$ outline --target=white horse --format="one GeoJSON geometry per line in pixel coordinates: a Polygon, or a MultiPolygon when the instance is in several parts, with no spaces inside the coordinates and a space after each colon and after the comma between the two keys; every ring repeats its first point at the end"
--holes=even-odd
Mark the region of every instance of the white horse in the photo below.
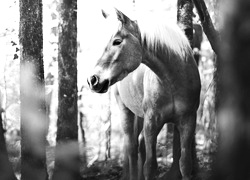
{"type": "Polygon", "coordinates": [[[122,125],[125,134],[124,141],[124,179],[128,179],[132,180],[141,179],[151,180],[156,178],[157,163],[156,158],[156,148],[157,136],[165,123],[174,123],[177,131],[175,150],[179,152],[173,166],[176,172],[173,178],[191,179],[193,167],[192,151],[196,125],[196,112],[199,105],[200,89],[201,87],[198,69],[193,57],[192,50],[187,39],[181,30],[175,25],[170,25],[166,20],[159,22],[159,19],[148,19],[133,21],[117,9],[115,18],[103,12],[104,17],[108,19],[113,19],[112,24],[115,28],[112,34],[107,35],[110,39],[102,55],[94,68],[93,73],[88,79],[89,86],[92,91],[99,93],[105,93],[111,85],[116,84],[116,98],[121,111],[122,125]],[[143,138],[138,142],[138,137],[142,128],[134,128],[136,123],[142,124],[143,121],[143,138]],[[137,163],[138,157],[138,143],[139,147],[140,159],[139,168],[137,163]]]}

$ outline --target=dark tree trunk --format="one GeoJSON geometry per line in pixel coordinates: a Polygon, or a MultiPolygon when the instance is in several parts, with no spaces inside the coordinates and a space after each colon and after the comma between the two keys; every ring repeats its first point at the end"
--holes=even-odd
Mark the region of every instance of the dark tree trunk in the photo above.
{"type": "Polygon", "coordinates": [[[193,0],[195,6],[199,15],[200,19],[203,29],[203,30],[207,37],[210,43],[212,48],[218,56],[219,50],[218,44],[220,44],[220,36],[218,32],[215,29],[211,19],[205,3],[204,0],[193,0]]]}
{"type": "Polygon", "coordinates": [[[20,61],[20,71],[21,89],[20,87],[21,109],[21,180],[44,180],[48,178],[46,166],[46,155],[45,146],[46,138],[45,136],[47,128],[47,123],[45,103],[45,91],[43,59],[43,37],[42,14],[42,0],[20,0],[20,48],[21,46],[20,53],[21,54],[20,61]]]}
{"type": "Polygon", "coordinates": [[[220,134],[220,143],[219,154],[217,164],[217,176],[213,178],[222,180],[227,179],[235,180],[242,179],[250,179],[249,166],[250,168],[250,98],[249,94],[250,90],[250,28],[249,24],[250,20],[250,5],[249,0],[239,0],[237,1],[231,0],[227,2],[227,11],[224,15],[225,19],[225,26],[222,35],[222,46],[219,59],[219,74],[220,80],[219,93],[221,97],[219,102],[218,119],[220,134]]]}
{"type": "Polygon", "coordinates": [[[177,18],[178,24],[180,27],[185,33],[192,47],[193,37],[193,23],[192,19],[193,13],[193,4],[192,0],[178,0],[177,3],[177,18]]]}
{"type": "Polygon", "coordinates": [[[58,110],[57,133],[57,137],[56,139],[57,143],[56,148],[55,167],[53,177],[54,180],[75,180],[80,179],[80,164],[79,151],[78,136],[77,113],[78,112],[77,105],[77,38],[77,0],[60,0],[59,7],[60,18],[59,29],[59,52],[58,56],[59,80],[59,94],[58,98],[59,102],[58,110]]]}
{"type": "Polygon", "coordinates": [[[17,178],[15,177],[13,169],[11,164],[8,158],[8,155],[5,141],[4,134],[4,130],[2,122],[2,115],[0,111],[0,179],[3,180],[17,180],[17,178]]]}

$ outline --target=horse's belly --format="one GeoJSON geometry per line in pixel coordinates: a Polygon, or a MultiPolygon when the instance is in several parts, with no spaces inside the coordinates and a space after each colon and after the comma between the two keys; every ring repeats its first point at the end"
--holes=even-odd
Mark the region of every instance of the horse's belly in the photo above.
{"type": "Polygon", "coordinates": [[[122,100],[126,107],[130,109],[134,114],[140,117],[143,117],[143,110],[142,105],[144,93],[143,92],[143,79],[146,67],[145,65],[141,64],[136,70],[131,73],[125,78],[122,81],[118,82],[117,86],[118,88],[119,94],[122,100]]]}

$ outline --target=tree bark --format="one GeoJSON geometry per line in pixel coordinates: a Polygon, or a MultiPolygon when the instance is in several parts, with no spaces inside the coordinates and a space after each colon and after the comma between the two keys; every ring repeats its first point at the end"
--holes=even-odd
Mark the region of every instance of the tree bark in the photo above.
{"type": "Polygon", "coordinates": [[[8,158],[8,154],[6,146],[6,144],[4,136],[4,130],[2,122],[2,112],[0,112],[0,179],[3,180],[17,180],[17,178],[16,178],[11,164],[8,158]]]}
{"type": "Polygon", "coordinates": [[[83,124],[86,119],[85,115],[82,113],[84,112],[80,112],[79,115],[79,122],[80,134],[77,135],[81,135],[81,139],[80,148],[79,148],[80,150],[81,166],[85,168],[87,165],[87,159],[86,148],[87,144],[86,143],[86,139],[85,132],[83,124]]]}
{"type": "Polygon", "coordinates": [[[207,37],[209,41],[214,52],[218,55],[219,51],[218,43],[219,45],[220,43],[220,36],[218,32],[215,29],[208,11],[205,3],[204,0],[193,0],[195,6],[197,10],[203,29],[203,30],[207,37]]]}
{"type": "Polygon", "coordinates": [[[77,40],[77,0],[60,0],[59,7],[60,18],[59,27],[59,48],[58,61],[59,75],[58,73],[59,81],[59,88],[58,99],[59,104],[58,108],[57,135],[56,141],[57,141],[56,149],[55,166],[53,177],[53,180],[75,180],[80,179],[80,161],[79,152],[78,135],[77,114],[78,110],[77,105],[77,40]]]}
{"type": "Polygon", "coordinates": [[[193,23],[192,19],[193,13],[193,4],[192,0],[178,0],[177,3],[177,20],[178,24],[185,33],[189,41],[191,46],[192,46],[193,38],[193,23]]]}
{"type": "Polygon", "coordinates": [[[105,131],[105,142],[106,140],[105,144],[106,146],[105,153],[105,161],[106,161],[111,158],[111,93],[109,90],[108,95],[108,109],[107,118],[104,123],[106,124],[104,125],[108,128],[105,131]]]}
{"type": "Polygon", "coordinates": [[[48,176],[46,166],[46,153],[45,149],[47,124],[45,101],[45,91],[43,59],[43,36],[42,13],[42,0],[35,0],[31,1],[27,0],[20,0],[20,33],[19,37],[20,43],[20,74],[21,86],[20,90],[21,108],[21,180],[43,180],[48,179],[48,176]]]}
{"type": "Polygon", "coordinates": [[[250,179],[249,166],[250,168],[250,136],[249,132],[250,126],[250,98],[249,94],[250,90],[250,73],[249,69],[250,65],[250,55],[249,51],[250,47],[250,32],[249,28],[250,16],[250,4],[248,0],[240,0],[236,1],[232,0],[227,0],[227,11],[224,15],[225,19],[225,25],[222,34],[221,52],[219,58],[219,73],[220,81],[219,92],[221,97],[219,102],[218,119],[220,135],[219,147],[219,154],[217,164],[217,169],[216,176],[212,179],[229,179],[233,180],[240,179],[250,179]]]}

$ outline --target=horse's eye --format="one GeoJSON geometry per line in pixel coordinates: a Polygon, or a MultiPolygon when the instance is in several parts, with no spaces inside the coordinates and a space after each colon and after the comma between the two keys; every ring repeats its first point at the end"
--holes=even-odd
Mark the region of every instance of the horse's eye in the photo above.
{"type": "Polygon", "coordinates": [[[115,39],[113,42],[113,46],[117,46],[121,44],[122,42],[122,40],[120,39],[115,39]]]}

